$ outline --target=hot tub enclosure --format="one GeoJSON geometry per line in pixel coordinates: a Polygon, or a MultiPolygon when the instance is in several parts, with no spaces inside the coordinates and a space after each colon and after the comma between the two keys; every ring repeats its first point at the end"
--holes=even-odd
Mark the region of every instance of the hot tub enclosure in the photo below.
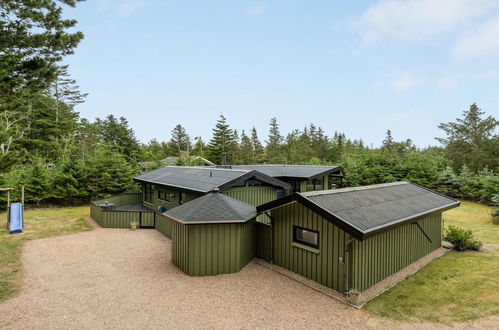
{"type": "Polygon", "coordinates": [[[272,219],[270,229],[265,232],[266,237],[259,237],[258,242],[269,242],[268,246],[270,250],[258,252],[265,258],[280,266],[341,292],[362,291],[379,282],[441,246],[442,222],[442,212],[448,209],[460,205],[458,201],[409,182],[388,183],[363,187],[296,193],[258,207],[258,212],[267,212],[272,219]]]}
{"type": "Polygon", "coordinates": [[[250,205],[218,192],[213,192],[165,212],[164,216],[172,220],[172,262],[188,275],[195,276],[213,275],[237,272],[253,259],[255,255],[255,224],[256,210],[255,206],[250,205]]]}

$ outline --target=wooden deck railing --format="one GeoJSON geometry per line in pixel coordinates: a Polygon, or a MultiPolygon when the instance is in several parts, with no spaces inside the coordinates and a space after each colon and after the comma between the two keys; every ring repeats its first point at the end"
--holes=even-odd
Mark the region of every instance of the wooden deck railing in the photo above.
{"type": "Polygon", "coordinates": [[[90,215],[102,228],[130,228],[130,224],[135,223],[140,227],[144,228],[154,228],[155,224],[155,212],[152,210],[148,211],[142,210],[143,211],[131,210],[111,210],[102,209],[101,204],[113,204],[117,207],[127,205],[142,204],[142,192],[136,193],[127,193],[100,200],[91,201],[90,206],[90,215]]]}

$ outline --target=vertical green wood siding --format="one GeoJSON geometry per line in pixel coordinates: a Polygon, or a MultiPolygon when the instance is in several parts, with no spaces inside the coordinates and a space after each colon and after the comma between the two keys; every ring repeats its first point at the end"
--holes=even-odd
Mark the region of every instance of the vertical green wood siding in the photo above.
{"type": "Polygon", "coordinates": [[[193,276],[198,276],[213,275],[237,272],[253,259],[255,254],[255,223],[252,221],[242,224],[222,224],[200,225],[185,225],[172,220],[172,262],[187,274],[193,276]]]}
{"type": "Polygon", "coordinates": [[[100,200],[90,202],[90,213],[92,218],[103,228],[129,228],[131,223],[138,223],[142,222],[142,226],[154,226],[154,212],[130,211],[102,210],[99,205],[106,203],[111,203],[117,206],[137,204],[142,203],[142,193],[138,193],[127,193],[115,196],[100,200]]]}
{"type": "MultiPolygon", "coordinates": [[[[274,187],[266,186],[256,186],[252,187],[248,187],[232,188],[222,193],[251,205],[258,206],[274,200],[277,198],[277,192],[274,187]]],[[[264,215],[259,215],[256,219],[257,221],[265,223],[270,223],[270,220],[264,215]]]]}
{"type": "Polygon", "coordinates": [[[155,219],[156,215],[155,212],[141,212],[140,217],[140,225],[144,227],[155,227],[155,219]]]}
{"type": "Polygon", "coordinates": [[[268,262],[272,262],[272,228],[270,225],[259,222],[256,222],[255,226],[256,236],[256,257],[267,261],[268,262]]]}
{"type": "Polygon", "coordinates": [[[130,228],[130,223],[134,222],[138,224],[139,222],[140,212],[132,211],[105,211],[101,209],[97,204],[91,203],[91,216],[101,227],[106,228],[130,228]]]}
{"type": "Polygon", "coordinates": [[[172,262],[179,268],[186,273],[189,274],[188,267],[189,263],[189,259],[188,255],[189,251],[189,245],[190,245],[188,233],[188,227],[176,221],[170,220],[171,222],[172,248],[171,253],[172,262]]]}
{"type": "Polygon", "coordinates": [[[340,291],[344,291],[344,264],[339,262],[340,256],[344,261],[345,255],[345,243],[351,236],[299,203],[293,203],[273,210],[272,215],[273,219],[272,236],[274,246],[273,262],[277,265],[283,267],[331,288],[340,291]],[[293,225],[295,225],[314,230],[319,231],[319,253],[312,252],[300,247],[293,246],[293,225]]]}
{"type": "Polygon", "coordinates": [[[441,212],[421,218],[417,222],[423,229],[433,242],[431,244],[415,224],[409,223],[386,232],[381,233],[363,241],[354,241],[352,250],[351,267],[351,289],[362,291],[370,287],[378,282],[402,269],[410,264],[441,246],[441,212]]]}
{"type": "Polygon", "coordinates": [[[159,213],[156,213],[156,217],[155,228],[157,230],[166,236],[170,238],[172,237],[172,223],[173,221],[169,218],[159,213]]]}

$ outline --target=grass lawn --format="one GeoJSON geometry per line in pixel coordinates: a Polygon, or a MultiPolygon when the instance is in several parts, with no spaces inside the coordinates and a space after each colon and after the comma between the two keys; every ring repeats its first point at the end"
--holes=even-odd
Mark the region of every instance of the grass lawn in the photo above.
{"type": "Polygon", "coordinates": [[[499,243],[499,226],[492,223],[490,215],[492,208],[487,206],[467,201],[463,201],[459,207],[447,211],[443,213],[444,224],[446,227],[450,224],[463,228],[472,230],[475,237],[485,243],[499,243]]]}
{"type": "MultiPolygon", "coordinates": [[[[431,263],[394,287],[366,304],[363,308],[378,315],[396,319],[409,319],[442,322],[462,321],[499,313],[499,248],[495,246],[484,247],[482,252],[458,252],[452,251],[431,263]]],[[[476,237],[486,243],[499,243],[499,226],[492,224],[488,213],[490,208],[482,205],[470,202],[463,202],[459,208],[453,209],[444,213],[445,225],[453,224],[460,227],[472,229],[476,237]]]]}
{"type": "Polygon", "coordinates": [[[365,309],[381,316],[397,319],[415,319],[439,322],[461,321],[499,313],[499,248],[487,248],[488,252],[450,252],[431,263],[393,288],[366,304],[365,309]]]}
{"type": "Polygon", "coordinates": [[[21,277],[20,273],[21,269],[20,255],[22,244],[28,240],[69,234],[93,229],[83,218],[89,214],[88,206],[81,207],[55,208],[28,210],[24,212],[24,224],[23,233],[10,235],[6,227],[7,213],[0,213],[0,301],[5,300],[13,295],[18,291],[21,277]]]}

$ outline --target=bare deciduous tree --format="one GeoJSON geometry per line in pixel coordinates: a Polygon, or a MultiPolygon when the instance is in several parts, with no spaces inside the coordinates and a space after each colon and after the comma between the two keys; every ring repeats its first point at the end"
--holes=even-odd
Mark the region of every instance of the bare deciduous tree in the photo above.
{"type": "Polygon", "coordinates": [[[27,116],[9,111],[5,111],[0,114],[0,153],[3,155],[7,154],[13,147],[13,143],[18,140],[22,139],[29,129],[31,123],[27,122],[28,118],[27,116]]]}

